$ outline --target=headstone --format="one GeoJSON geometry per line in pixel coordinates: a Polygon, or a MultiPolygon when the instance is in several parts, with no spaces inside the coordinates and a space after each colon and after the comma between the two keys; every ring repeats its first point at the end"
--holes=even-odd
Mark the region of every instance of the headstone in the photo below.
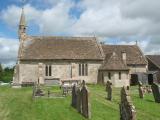
{"type": "Polygon", "coordinates": [[[32,98],[36,97],[35,96],[36,86],[34,84],[33,89],[32,98]]]}
{"type": "Polygon", "coordinates": [[[85,82],[83,79],[81,92],[82,98],[82,115],[87,118],[91,118],[90,108],[89,97],[89,93],[87,88],[86,87],[85,82]]]}
{"type": "Polygon", "coordinates": [[[76,87],[75,83],[72,89],[72,104],[71,102],[72,107],[76,108],[77,102],[76,104],[77,100],[76,87]]]}
{"type": "Polygon", "coordinates": [[[152,89],[150,85],[147,85],[146,88],[147,93],[152,93],[152,89]]]}
{"type": "Polygon", "coordinates": [[[153,94],[155,101],[155,102],[160,103],[160,86],[158,84],[154,83],[153,83],[151,87],[152,89],[153,94]]]}
{"type": "Polygon", "coordinates": [[[107,99],[111,101],[112,99],[112,83],[109,81],[107,81],[106,88],[106,90],[108,94],[107,95],[107,99]]]}
{"type": "Polygon", "coordinates": [[[119,106],[120,106],[120,120],[136,120],[136,113],[134,105],[132,103],[131,99],[129,95],[129,90],[127,90],[124,86],[121,90],[121,102],[119,106]]]}
{"type": "Polygon", "coordinates": [[[139,97],[143,99],[144,98],[144,94],[143,87],[141,82],[139,82],[139,97]]]}
{"type": "Polygon", "coordinates": [[[80,114],[81,113],[82,107],[82,99],[81,101],[82,97],[81,94],[81,90],[82,89],[78,88],[77,93],[77,103],[76,101],[77,105],[76,104],[77,108],[77,110],[80,114]]]}
{"type": "Polygon", "coordinates": [[[50,90],[48,90],[48,97],[50,97],[50,90]]]}

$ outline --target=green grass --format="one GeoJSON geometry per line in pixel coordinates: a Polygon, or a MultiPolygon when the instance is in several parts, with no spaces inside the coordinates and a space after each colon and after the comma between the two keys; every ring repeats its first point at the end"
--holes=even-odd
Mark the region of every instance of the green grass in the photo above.
{"type": "MultiPolygon", "coordinates": [[[[33,100],[32,99],[32,90],[31,88],[27,88],[15,89],[7,87],[0,87],[0,120],[85,120],[85,118],[78,113],[75,109],[70,106],[71,101],[71,97],[69,96],[65,98],[47,99],[49,98],[40,98],[33,100]]],[[[113,100],[108,102],[105,98],[107,94],[105,91],[105,87],[104,86],[94,85],[89,85],[88,87],[90,91],[91,111],[92,116],[92,120],[119,120],[119,104],[118,104],[120,100],[120,89],[114,88],[113,91],[113,100]]],[[[132,87],[131,90],[131,96],[137,112],[137,119],[140,120],[160,120],[160,104],[154,103],[154,99],[152,94],[147,94],[143,100],[139,98],[138,93],[137,87],[132,87]]],[[[56,88],[52,88],[52,91],[56,91],[58,88],[57,86],[56,88]]]]}

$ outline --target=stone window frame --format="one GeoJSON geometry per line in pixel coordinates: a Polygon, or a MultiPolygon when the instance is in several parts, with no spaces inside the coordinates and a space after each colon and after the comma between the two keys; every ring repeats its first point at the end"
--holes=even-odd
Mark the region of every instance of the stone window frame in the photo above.
{"type": "Polygon", "coordinates": [[[45,68],[45,76],[52,76],[52,65],[46,65],[45,68]]]}
{"type": "Polygon", "coordinates": [[[86,63],[79,63],[79,76],[88,76],[88,64],[86,63]]]}
{"type": "Polygon", "coordinates": [[[123,73],[119,72],[119,80],[123,79],[122,78],[122,74],[123,73]]]}
{"type": "Polygon", "coordinates": [[[108,72],[108,79],[111,80],[111,72],[108,72]]]}

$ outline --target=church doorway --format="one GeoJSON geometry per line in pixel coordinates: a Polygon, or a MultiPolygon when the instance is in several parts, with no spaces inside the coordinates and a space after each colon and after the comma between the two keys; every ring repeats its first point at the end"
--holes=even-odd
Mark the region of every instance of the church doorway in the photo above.
{"type": "Polygon", "coordinates": [[[148,74],[148,84],[151,85],[153,84],[153,74],[148,74]]]}

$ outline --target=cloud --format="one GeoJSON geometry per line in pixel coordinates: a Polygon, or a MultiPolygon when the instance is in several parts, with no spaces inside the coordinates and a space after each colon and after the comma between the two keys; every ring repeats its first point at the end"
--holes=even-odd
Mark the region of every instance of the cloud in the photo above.
{"type": "Polygon", "coordinates": [[[8,38],[0,37],[0,63],[4,64],[6,66],[13,66],[16,62],[18,51],[18,49],[19,43],[17,39],[8,38]]]}
{"type": "MultiPolygon", "coordinates": [[[[29,26],[32,22],[33,23],[39,27],[39,31],[42,33],[46,34],[50,34],[63,32],[68,32],[68,30],[70,27],[74,22],[74,18],[71,18],[70,14],[69,16],[69,10],[70,10],[72,6],[72,2],[68,1],[63,1],[58,3],[51,8],[46,9],[44,10],[38,9],[34,7],[29,4],[28,4],[24,6],[26,18],[26,20],[28,23],[29,26]]],[[[5,10],[1,11],[1,20],[5,21],[9,26],[13,27],[18,26],[20,16],[21,12],[21,8],[17,6],[13,5],[7,8],[7,10],[5,10]]],[[[27,27],[31,28],[30,26],[27,27]]]]}
{"type": "MultiPolygon", "coordinates": [[[[159,42],[160,36],[159,37],[160,31],[160,16],[159,12],[160,6],[160,1],[156,0],[152,1],[140,0],[83,0],[76,2],[73,0],[47,0],[49,1],[36,0],[35,2],[30,2],[24,6],[25,10],[26,17],[28,25],[28,30],[32,29],[31,23],[39,27],[39,33],[46,35],[60,35],[87,36],[91,36],[95,35],[102,40],[111,41],[110,43],[115,43],[115,39],[117,39],[116,44],[134,44],[137,39],[141,48],[146,54],[160,54],[159,42]],[[36,6],[42,2],[45,6],[49,5],[50,6],[42,9],[36,6]],[[81,12],[76,13],[77,9],[81,12]],[[39,3],[36,5],[35,7],[35,3],[39,3]],[[73,17],[77,15],[79,17],[73,17]]],[[[9,26],[13,27],[18,26],[19,18],[20,18],[21,8],[15,5],[12,5],[5,9],[0,12],[0,19],[6,22],[9,26]]]]}

